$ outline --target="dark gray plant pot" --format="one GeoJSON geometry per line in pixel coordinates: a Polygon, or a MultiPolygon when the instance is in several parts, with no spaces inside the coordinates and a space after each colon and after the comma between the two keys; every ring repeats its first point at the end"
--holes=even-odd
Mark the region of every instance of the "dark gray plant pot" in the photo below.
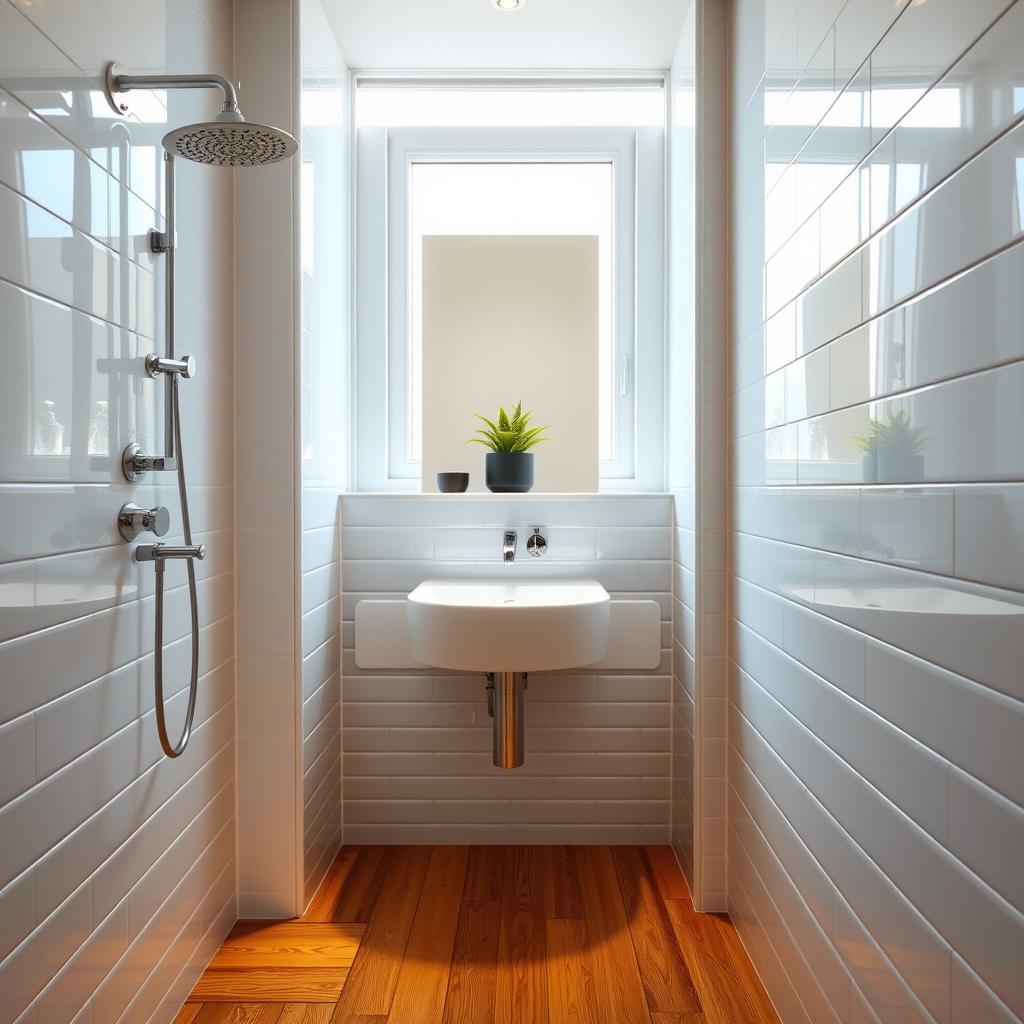
{"type": "Polygon", "coordinates": [[[895,483],[900,482],[915,482],[924,479],[924,458],[923,454],[882,450],[876,453],[870,452],[864,454],[863,459],[865,482],[895,483]]]}
{"type": "Polygon", "coordinates": [[[467,491],[469,482],[469,474],[461,472],[438,472],[436,478],[438,489],[441,493],[462,493],[467,491]]]}
{"type": "Polygon", "coordinates": [[[485,461],[485,480],[487,488],[493,493],[525,493],[532,489],[534,481],[534,453],[520,453],[488,452],[485,461]]]}

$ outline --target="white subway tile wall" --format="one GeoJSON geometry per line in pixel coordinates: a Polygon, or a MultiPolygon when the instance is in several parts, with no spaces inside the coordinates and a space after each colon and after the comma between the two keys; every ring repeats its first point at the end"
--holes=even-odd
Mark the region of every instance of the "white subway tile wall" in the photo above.
{"type": "MultiPolygon", "coordinates": [[[[199,363],[199,375],[182,385],[183,429],[194,535],[210,552],[198,566],[201,639],[199,695],[192,740],[180,760],[165,759],[158,745],[153,704],[154,576],[151,566],[135,564],[115,528],[116,511],[128,500],[172,509],[171,543],[182,536],[176,485],[166,474],[130,486],[120,477],[119,452],[135,439],[151,450],[162,442],[162,388],[142,372],[142,356],[162,347],[163,259],[148,253],[146,232],[162,225],[162,137],[169,125],[207,119],[215,102],[208,93],[139,92],[130,118],[118,119],[107,108],[101,89],[101,70],[113,58],[140,72],[234,72],[231,3],[132,4],[62,0],[41,5],[0,3],[0,311],[6,344],[0,399],[0,837],[0,1020],[37,1023],[170,1020],[235,918],[235,549],[233,484],[219,469],[233,448],[232,175],[183,166],[179,179],[178,330],[199,363]]],[[[169,727],[180,729],[187,697],[190,651],[187,591],[181,566],[168,569],[165,666],[169,727]]]]}
{"type": "Polygon", "coordinates": [[[863,0],[737,0],[732,4],[731,427],[733,457],[729,711],[729,909],[784,1021],[1007,1023],[1024,1018],[1024,889],[1024,759],[1024,517],[1022,277],[1024,273],[1024,3],[992,0],[969,4],[863,0]]]}
{"type": "Polygon", "coordinates": [[[302,674],[303,903],[308,904],[342,842],[340,537],[339,492],[345,488],[346,416],[337,395],[346,394],[344,364],[348,312],[347,207],[348,71],[319,1],[303,0],[300,13],[302,67],[300,217],[301,288],[301,441],[302,505],[301,510],[302,674]]]}
{"type": "Polygon", "coordinates": [[[670,828],[672,543],[670,496],[501,497],[367,496],[348,494],[341,497],[344,814],[345,842],[622,842],[668,842],[670,828]],[[663,659],[658,669],[647,673],[589,672],[533,674],[526,699],[526,764],[518,770],[501,770],[491,764],[491,730],[482,675],[359,670],[353,658],[354,607],[361,598],[405,597],[420,581],[431,578],[547,578],[554,577],[598,579],[614,597],[656,599],[662,607],[663,659]],[[517,529],[523,541],[534,525],[543,526],[550,547],[543,559],[530,558],[521,542],[516,563],[510,570],[500,561],[503,528],[517,529]]]}

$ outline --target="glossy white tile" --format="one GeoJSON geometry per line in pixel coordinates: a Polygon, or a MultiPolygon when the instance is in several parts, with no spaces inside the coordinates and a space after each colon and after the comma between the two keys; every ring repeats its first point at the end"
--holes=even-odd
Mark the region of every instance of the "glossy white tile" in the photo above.
{"type": "Polygon", "coordinates": [[[1019,58],[1024,6],[999,0],[967,7],[874,0],[851,0],[834,13],[814,4],[741,3],[733,10],[732,295],[734,356],[730,376],[732,446],[731,597],[730,779],[737,788],[728,848],[744,847],[729,876],[729,907],[784,1020],[827,1019],[802,971],[811,963],[827,978],[816,934],[784,911],[785,895],[821,866],[821,884],[808,900],[850,989],[841,1020],[944,1022],[1012,1019],[1020,995],[988,941],[1016,942],[1004,901],[1016,885],[1003,868],[1013,862],[1021,794],[1014,738],[1021,712],[1016,491],[1022,470],[1011,441],[1023,433],[1011,393],[1019,393],[1019,172],[1019,58]],[[839,757],[859,790],[847,800],[830,758],[839,757]],[[800,26],[816,24],[813,41],[800,26]]]}
{"type": "MultiPolygon", "coordinates": [[[[18,764],[3,775],[21,791],[27,769],[35,782],[0,811],[19,838],[5,850],[5,876],[18,869],[34,891],[29,917],[13,883],[9,920],[24,957],[17,982],[2,988],[36,1020],[91,1020],[97,990],[131,989],[129,962],[139,958],[138,929],[128,931],[126,895],[157,858],[120,874],[104,869],[144,841],[165,850],[176,835],[184,857],[166,863],[159,902],[189,874],[194,881],[175,905],[182,925],[226,866],[199,858],[208,839],[187,828],[202,804],[183,820],[172,793],[193,794],[215,762],[219,790],[231,781],[227,770],[233,735],[233,712],[223,713],[233,684],[233,485],[213,480],[213,463],[231,444],[229,243],[230,180],[214,175],[181,175],[180,326],[199,362],[200,375],[182,396],[190,414],[185,438],[195,499],[193,526],[212,551],[200,574],[203,677],[192,748],[179,762],[164,761],[157,753],[152,707],[153,582],[115,533],[114,513],[127,499],[178,508],[173,480],[132,487],[121,480],[116,455],[132,439],[155,448],[161,408],[159,389],[142,373],[141,356],[156,346],[163,261],[148,252],[146,231],[160,225],[158,143],[167,128],[168,111],[153,93],[139,95],[136,116],[120,123],[106,110],[96,75],[112,57],[139,68],[158,61],[128,40],[159,40],[166,69],[180,72],[186,47],[209,69],[230,74],[231,20],[217,19],[225,36],[213,43],[211,24],[192,5],[175,13],[176,42],[169,42],[166,11],[156,3],[138,4],[116,23],[93,4],[18,4],[0,9],[0,216],[6,224],[0,249],[0,307],[10,343],[0,413],[0,513],[4,521],[3,571],[2,718],[18,764]]],[[[188,668],[180,580],[174,571],[167,603],[168,713],[173,726],[182,712],[181,670],[188,668]]],[[[179,927],[149,931],[148,961],[186,963],[198,948],[200,934],[179,927]]],[[[233,798],[210,811],[217,831],[233,833],[233,798]]],[[[210,105],[190,97],[174,110],[195,121],[210,105]]],[[[163,999],[173,976],[149,985],[145,999],[163,999]]]]}
{"type": "Polygon", "coordinates": [[[955,493],[954,573],[958,577],[1024,591],[1024,485],[1009,484],[1001,487],[959,487],[955,493]]]}

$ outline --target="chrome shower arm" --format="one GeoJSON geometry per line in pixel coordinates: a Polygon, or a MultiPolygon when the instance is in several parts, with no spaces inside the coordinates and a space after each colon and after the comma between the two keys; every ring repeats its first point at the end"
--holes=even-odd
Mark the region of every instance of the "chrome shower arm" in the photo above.
{"type": "Polygon", "coordinates": [[[125,92],[136,89],[220,89],[224,96],[225,109],[235,111],[239,109],[236,86],[225,77],[214,73],[196,75],[133,75],[119,74],[114,77],[114,84],[117,91],[125,92]]]}
{"type": "Polygon", "coordinates": [[[108,100],[118,114],[129,113],[128,103],[121,98],[120,94],[139,89],[220,89],[224,97],[223,112],[240,116],[236,86],[225,77],[215,73],[184,75],[131,75],[123,73],[119,64],[109,63],[106,70],[106,91],[108,100]]]}

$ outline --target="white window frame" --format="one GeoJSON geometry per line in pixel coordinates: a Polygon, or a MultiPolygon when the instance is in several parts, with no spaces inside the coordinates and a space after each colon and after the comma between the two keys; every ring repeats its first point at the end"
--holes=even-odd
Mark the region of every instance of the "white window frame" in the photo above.
{"type": "Polygon", "coordinates": [[[601,490],[660,490],[664,487],[665,355],[664,246],[664,131],[660,128],[583,127],[579,128],[363,128],[356,131],[355,375],[354,384],[356,489],[363,491],[419,491],[422,466],[409,458],[408,400],[409,336],[411,319],[407,305],[409,273],[408,214],[412,163],[426,162],[612,162],[614,195],[613,246],[612,346],[616,378],[614,418],[615,461],[601,464],[601,490]]]}

